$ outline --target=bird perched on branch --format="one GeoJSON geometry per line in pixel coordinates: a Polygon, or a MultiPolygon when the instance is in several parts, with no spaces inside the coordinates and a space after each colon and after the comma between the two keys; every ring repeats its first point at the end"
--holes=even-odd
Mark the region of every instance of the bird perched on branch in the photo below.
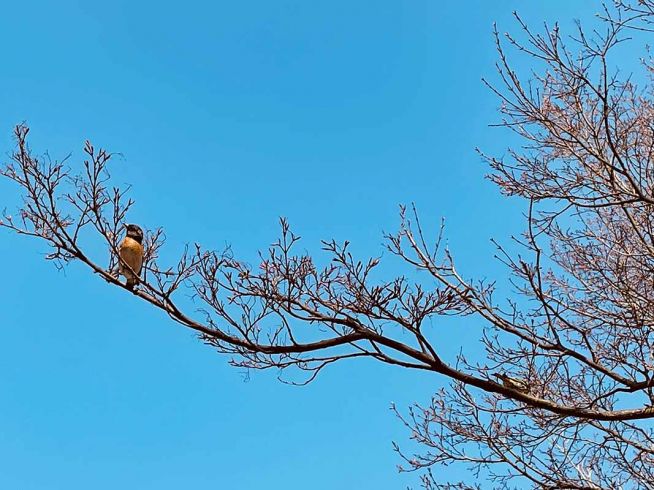
{"type": "Polygon", "coordinates": [[[514,390],[523,392],[528,394],[529,390],[529,384],[523,380],[511,377],[504,373],[497,373],[493,375],[502,381],[502,385],[506,387],[514,390]]]}
{"type": "Polygon", "coordinates": [[[129,290],[133,290],[135,285],[138,283],[142,267],[144,254],[143,239],[144,235],[142,230],[138,225],[132,224],[126,224],[126,235],[120,244],[118,250],[120,258],[119,265],[119,271],[126,279],[126,286],[129,290]]]}

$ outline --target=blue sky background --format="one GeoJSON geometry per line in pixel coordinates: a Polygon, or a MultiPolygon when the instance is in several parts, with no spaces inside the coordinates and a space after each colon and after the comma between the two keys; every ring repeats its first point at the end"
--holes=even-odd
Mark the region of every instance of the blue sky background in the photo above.
{"type": "MultiPolygon", "coordinates": [[[[0,79],[0,148],[4,156],[12,149],[11,127],[24,120],[32,126],[32,147],[78,163],[84,138],[123,155],[112,167],[117,183],[131,183],[137,203],[129,219],[151,228],[165,226],[169,239],[166,253],[173,257],[187,241],[218,248],[230,243],[243,258],[252,258],[277,237],[279,216],[287,216],[308,250],[318,250],[320,238],[349,239],[360,255],[381,253],[382,232],[396,228],[398,204],[415,201],[427,223],[447,218],[447,237],[465,275],[496,277],[504,272],[492,259],[491,236],[502,240],[519,229],[523,202],[502,199],[490,183],[474,147],[501,154],[508,141],[506,132],[487,126],[498,119],[495,99],[479,80],[494,73],[493,21],[503,30],[517,30],[510,13],[517,8],[528,21],[590,19],[599,2],[440,1],[295,1],[77,2],[16,1],[3,4],[0,25],[2,68],[0,79]]],[[[408,447],[408,434],[388,409],[391,401],[404,408],[413,401],[426,401],[443,379],[367,362],[347,362],[329,368],[312,385],[297,389],[277,382],[274,373],[253,373],[248,382],[220,356],[164,316],[74,264],[62,273],[43,259],[45,245],[1,231],[0,247],[5,279],[0,286],[0,489],[222,488],[255,489],[403,488],[416,482],[415,475],[397,474],[392,439],[408,447]]],[[[439,349],[451,354],[463,347],[474,352],[477,325],[464,322],[442,325],[435,321],[439,349]]],[[[15,207],[19,195],[10,183],[0,179],[0,206],[15,207]]],[[[450,478],[464,477],[463,469],[449,468],[450,478]]]]}

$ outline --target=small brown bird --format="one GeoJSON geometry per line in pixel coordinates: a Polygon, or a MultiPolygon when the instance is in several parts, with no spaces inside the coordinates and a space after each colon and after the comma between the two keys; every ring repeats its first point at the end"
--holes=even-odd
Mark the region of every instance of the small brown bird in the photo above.
{"type": "Polygon", "coordinates": [[[126,278],[126,287],[132,291],[138,282],[142,267],[144,251],[143,242],[143,231],[138,225],[132,224],[126,224],[126,235],[119,246],[119,254],[120,258],[119,269],[120,274],[126,278]]]}
{"type": "Polygon", "coordinates": [[[523,380],[514,378],[509,376],[504,373],[497,373],[493,375],[501,380],[502,384],[506,387],[520,392],[529,393],[529,385],[523,380]]]}

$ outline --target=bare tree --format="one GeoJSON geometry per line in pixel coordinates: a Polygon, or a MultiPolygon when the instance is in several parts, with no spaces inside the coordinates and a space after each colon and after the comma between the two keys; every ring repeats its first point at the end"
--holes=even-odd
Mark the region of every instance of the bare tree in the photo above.
{"type": "MultiPolygon", "coordinates": [[[[299,238],[282,219],[280,238],[264,253],[254,269],[228,251],[208,251],[197,245],[188,247],[174,266],[160,266],[157,253],[165,243],[162,229],[148,232],[143,278],[133,294],[164,312],[220,352],[231,354],[231,364],[257,369],[294,369],[305,376],[290,382],[309,383],[326,365],[342,359],[367,356],[398,367],[435,372],[450,379],[449,387],[434,394],[429,404],[396,411],[417,445],[408,454],[395,446],[405,463],[402,470],[421,470],[425,488],[476,488],[524,486],[552,489],[654,489],[654,226],[654,100],[651,83],[654,62],[643,60],[644,81],[639,88],[632,77],[623,77],[608,58],[634,32],[646,35],[654,22],[654,0],[641,0],[603,8],[599,28],[587,33],[580,24],[571,37],[564,37],[556,24],[534,32],[516,14],[521,36],[496,34],[500,85],[488,85],[502,101],[500,125],[516,133],[521,143],[502,158],[484,155],[493,170],[492,179],[506,195],[522,197],[528,204],[525,234],[519,239],[520,253],[498,246],[498,256],[505,263],[515,289],[513,296],[497,300],[494,282],[466,279],[459,273],[451,253],[441,245],[442,228],[434,240],[423,230],[415,208],[402,208],[399,230],[386,236],[387,249],[413,272],[415,279],[401,276],[385,280],[381,258],[359,260],[350,253],[348,242],[324,241],[322,256],[313,257],[297,251],[299,238]],[[485,347],[485,355],[470,359],[463,353],[452,364],[439,355],[439,342],[427,320],[447,315],[466,316],[485,347]],[[439,465],[459,463],[472,470],[468,481],[441,482],[436,475],[439,465]],[[509,64],[510,50],[533,61],[534,71],[524,80],[509,64]],[[191,290],[201,313],[186,311],[179,299],[191,290]]],[[[60,266],[78,260],[113,286],[126,288],[110,271],[115,268],[121,228],[132,204],[124,189],[111,187],[108,170],[111,154],[86,142],[84,167],[77,174],[64,162],[34,156],[27,145],[28,128],[22,125],[15,129],[16,149],[2,174],[21,186],[24,199],[18,218],[5,217],[2,227],[47,241],[52,252],[46,257],[60,266]],[[111,258],[89,256],[89,242],[101,238],[111,258]]]]}

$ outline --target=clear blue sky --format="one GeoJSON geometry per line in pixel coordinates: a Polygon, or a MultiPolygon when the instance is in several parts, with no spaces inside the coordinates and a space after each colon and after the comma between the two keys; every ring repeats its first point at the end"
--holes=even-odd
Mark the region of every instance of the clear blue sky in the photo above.
{"type": "MultiPolygon", "coordinates": [[[[589,18],[598,8],[599,2],[558,0],[546,2],[493,1],[282,1],[88,2],[60,1],[4,2],[0,19],[1,72],[0,77],[0,147],[4,156],[12,148],[11,126],[25,120],[32,126],[32,147],[79,161],[84,138],[123,155],[113,166],[117,183],[131,183],[136,204],[129,221],[167,229],[171,257],[189,240],[218,248],[229,242],[242,257],[250,258],[276,238],[278,216],[287,216],[308,250],[317,250],[321,238],[349,239],[360,255],[380,253],[382,231],[396,227],[398,204],[416,201],[426,222],[447,218],[449,242],[466,274],[492,277],[503,272],[492,260],[491,236],[501,239],[520,229],[521,202],[504,200],[483,177],[486,170],[473,148],[502,152],[507,134],[487,126],[497,120],[495,100],[479,79],[493,74],[492,21],[497,21],[501,30],[516,29],[510,14],[516,8],[532,23],[560,18],[568,28],[573,18],[589,18]]],[[[190,333],[121,290],[111,288],[76,264],[61,273],[43,259],[43,244],[0,232],[4,279],[0,285],[0,488],[25,490],[230,488],[239,489],[398,489],[416,483],[415,475],[398,475],[391,440],[407,445],[408,435],[388,409],[391,401],[404,408],[413,400],[426,402],[443,379],[364,362],[349,362],[332,367],[305,389],[279,384],[272,373],[253,373],[250,381],[190,333]]],[[[438,326],[442,332],[436,345],[448,353],[477,347],[463,340],[476,325],[438,326]]],[[[10,183],[0,180],[0,206],[14,207],[18,197],[10,183]]]]}

